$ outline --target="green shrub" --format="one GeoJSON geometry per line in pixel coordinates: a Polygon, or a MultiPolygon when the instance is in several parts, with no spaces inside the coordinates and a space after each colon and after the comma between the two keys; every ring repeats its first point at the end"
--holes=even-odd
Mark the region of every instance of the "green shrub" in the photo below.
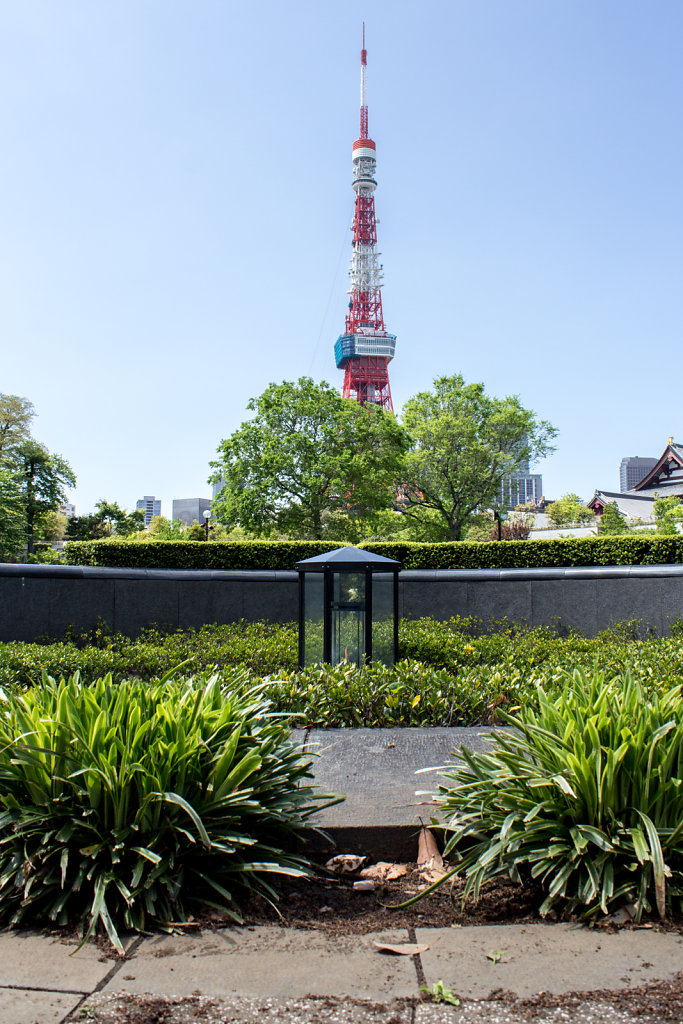
{"type": "Polygon", "coordinates": [[[629,670],[649,688],[683,682],[683,643],[680,637],[638,639],[638,621],[622,624],[591,639],[575,633],[560,637],[552,629],[498,622],[493,633],[485,633],[479,620],[454,618],[442,624],[430,619],[401,622],[399,634],[400,661],[392,671],[374,663],[356,672],[347,665],[297,671],[297,633],[296,626],[241,622],[166,633],[150,628],[137,641],[99,629],[57,644],[0,643],[0,685],[7,690],[22,689],[40,679],[43,671],[58,678],[79,671],[84,682],[111,672],[115,681],[128,678],[155,681],[173,668],[186,675],[213,669],[232,679],[232,669],[241,666],[253,673],[254,685],[265,676],[266,693],[284,715],[301,714],[309,724],[333,726],[428,725],[471,725],[496,721],[499,712],[536,700],[536,684],[553,694],[565,686],[575,668],[588,669],[594,664],[610,676],[629,670]]]}
{"type": "Polygon", "coordinates": [[[392,669],[375,662],[360,668],[348,665],[314,667],[268,680],[267,693],[276,708],[284,714],[297,716],[311,726],[322,727],[464,726],[490,721],[498,716],[500,709],[513,706],[533,692],[519,671],[506,675],[495,667],[488,671],[464,669],[455,677],[448,672],[418,662],[400,661],[392,669]]]}
{"type": "Polygon", "coordinates": [[[546,895],[540,911],[546,915],[554,906],[589,917],[609,912],[624,901],[634,901],[636,919],[655,906],[663,918],[668,900],[683,893],[683,703],[681,688],[647,690],[628,673],[606,680],[603,672],[586,673],[576,670],[569,685],[553,700],[539,687],[535,704],[506,719],[516,730],[507,735],[497,734],[490,753],[460,752],[461,764],[445,774],[448,782],[440,788],[440,802],[448,838],[444,853],[457,862],[451,873],[467,871],[465,894],[477,896],[483,883],[504,873],[516,881],[535,878],[546,895]]]}
{"type": "MultiPolygon", "coordinates": [[[[377,553],[400,561],[405,569],[485,569],[682,563],[683,559],[683,534],[669,536],[640,534],[623,536],[570,537],[528,542],[510,541],[479,543],[458,542],[436,543],[401,542],[373,542],[360,545],[377,553]]],[[[343,542],[320,541],[183,542],[175,541],[148,543],[108,539],[95,541],[70,541],[65,546],[65,562],[74,565],[170,569],[259,570],[292,570],[297,561],[327,551],[343,542]]]]}
{"type": "Polygon", "coordinates": [[[291,853],[295,837],[323,800],[309,787],[310,763],[289,739],[288,730],[274,715],[260,688],[251,688],[249,674],[243,669],[221,679],[204,675],[178,682],[169,677],[153,685],[140,682],[113,683],[110,675],[86,687],[77,676],[58,683],[47,677],[24,695],[9,695],[0,718],[0,919],[16,924],[29,917],[64,923],[76,921],[88,936],[101,925],[121,952],[118,929],[168,928],[187,919],[189,905],[216,905],[238,920],[241,899],[255,891],[271,901],[275,894],[265,878],[271,873],[306,874],[310,866],[304,858],[291,853]]]}
{"type": "Polygon", "coordinates": [[[0,644],[0,686],[30,686],[45,671],[56,678],[79,672],[84,680],[92,680],[111,672],[116,679],[131,677],[150,680],[157,678],[183,662],[186,674],[213,667],[220,668],[243,665],[262,675],[295,668],[297,664],[297,632],[295,626],[257,622],[241,622],[168,632],[153,627],[144,631],[136,640],[98,628],[85,635],[75,635],[64,641],[44,644],[15,642],[0,644]]]}

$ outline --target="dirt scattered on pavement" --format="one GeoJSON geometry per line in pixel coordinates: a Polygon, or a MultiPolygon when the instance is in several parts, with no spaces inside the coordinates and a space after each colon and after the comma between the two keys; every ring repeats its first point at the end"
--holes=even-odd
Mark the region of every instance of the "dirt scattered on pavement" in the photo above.
{"type": "MultiPolygon", "coordinates": [[[[95,997],[80,1008],[73,1020],[88,1024],[403,1024],[413,1021],[417,1000],[401,999],[381,1003],[349,998],[320,997],[292,1000],[253,999],[217,999],[200,996],[175,999],[149,996],[113,995],[95,997]]],[[[683,973],[669,981],[649,983],[638,988],[569,993],[561,995],[542,994],[522,1001],[510,993],[495,992],[485,1001],[463,1000],[459,1007],[435,1006],[424,1000],[416,1016],[417,1021],[433,1018],[427,1008],[434,1010],[433,1019],[460,1024],[470,1021],[485,1024],[580,1024],[588,1022],[620,1024],[680,1024],[683,1020],[683,973]]]]}

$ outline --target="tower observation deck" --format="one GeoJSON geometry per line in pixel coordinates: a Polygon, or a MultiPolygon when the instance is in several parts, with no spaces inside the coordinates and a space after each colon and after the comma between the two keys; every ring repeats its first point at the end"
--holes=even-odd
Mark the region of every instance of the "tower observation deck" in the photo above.
{"type": "Polygon", "coordinates": [[[353,188],[356,194],[353,227],[353,248],[349,272],[349,302],[344,331],[335,344],[336,367],[344,370],[343,397],[354,398],[361,404],[374,404],[393,411],[387,364],[394,357],[396,337],[385,330],[382,306],[383,267],[379,260],[374,195],[377,184],[375,176],[376,160],[376,147],[368,132],[367,77],[367,52],[365,48],[365,30],[363,26],[363,45],[361,57],[360,136],[353,144],[353,188]]]}

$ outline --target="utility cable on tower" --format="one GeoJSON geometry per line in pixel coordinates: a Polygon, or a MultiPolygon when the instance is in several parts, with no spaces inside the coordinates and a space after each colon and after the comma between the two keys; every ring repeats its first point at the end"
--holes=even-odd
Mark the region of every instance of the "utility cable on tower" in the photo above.
{"type": "Polygon", "coordinates": [[[367,52],[365,48],[365,28],[363,24],[363,44],[361,59],[360,137],[353,143],[353,188],[356,194],[353,228],[353,248],[349,274],[350,283],[348,312],[345,323],[345,333],[340,336],[335,345],[336,366],[344,371],[343,398],[355,398],[360,404],[373,404],[393,411],[387,364],[394,358],[396,337],[385,330],[382,306],[383,267],[379,262],[374,198],[376,157],[376,144],[369,136],[367,94],[367,52]]]}

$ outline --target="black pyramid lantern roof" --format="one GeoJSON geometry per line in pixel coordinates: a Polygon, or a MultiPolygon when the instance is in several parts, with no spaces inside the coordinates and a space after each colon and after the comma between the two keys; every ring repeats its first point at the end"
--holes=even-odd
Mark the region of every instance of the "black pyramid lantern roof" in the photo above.
{"type": "Polygon", "coordinates": [[[295,566],[296,570],[307,572],[322,572],[328,569],[335,571],[355,571],[390,572],[401,571],[402,563],[396,560],[385,557],[369,551],[350,546],[346,546],[297,562],[295,566]]]}

